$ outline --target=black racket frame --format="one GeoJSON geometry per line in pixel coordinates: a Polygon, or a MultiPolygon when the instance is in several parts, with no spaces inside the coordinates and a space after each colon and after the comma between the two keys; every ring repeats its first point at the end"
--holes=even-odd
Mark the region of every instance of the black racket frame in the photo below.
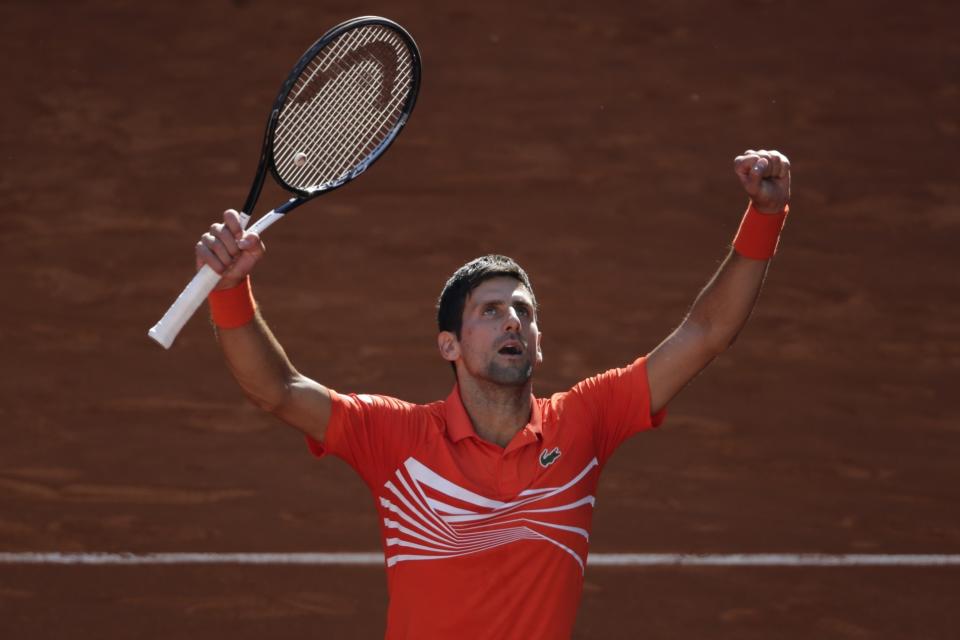
{"type": "Polygon", "coordinates": [[[306,201],[344,185],[362,173],[382,155],[405,125],[416,103],[421,81],[421,58],[419,48],[410,34],[396,22],[380,16],[363,16],[348,20],[332,28],[317,40],[300,58],[282,85],[269,116],[255,178],[242,210],[246,215],[251,216],[262,189],[268,167],[278,185],[297,195],[273,211],[285,214],[306,201]],[[381,25],[397,33],[405,42],[411,54],[412,85],[401,111],[400,118],[385,140],[376,148],[356,167],[342,178],[319,189],[308,191],[291,186],[280,177],[273,155],[273,139],[281,112],[291,89],[301,73],[324,47],[348,30],[370,25],[381,25]]]}

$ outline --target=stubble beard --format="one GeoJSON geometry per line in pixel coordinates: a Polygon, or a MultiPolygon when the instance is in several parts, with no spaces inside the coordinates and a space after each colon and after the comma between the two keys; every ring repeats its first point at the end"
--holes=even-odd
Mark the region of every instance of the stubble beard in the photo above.
{"type": "Polygon", "coordinates": [[[533,374],[533,364],[528,357],[522,361],[514,364],[504,365],[494,361],[490,362],[486,368],[485,377],[489,382],[500,385],[507,386],[523,386],[530,380],[533,374]]]}

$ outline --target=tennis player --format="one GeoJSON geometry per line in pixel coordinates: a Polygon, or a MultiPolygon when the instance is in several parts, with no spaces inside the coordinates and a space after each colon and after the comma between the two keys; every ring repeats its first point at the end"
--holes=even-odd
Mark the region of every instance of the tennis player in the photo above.
{"type": "Polygon", "coordinates": [[[241,231],[236,212],[229,211],[195,245],[198,264],[208,264],[224,277],[209,301],[216,334],[231,370],[246,395],[256,404],[304,433],[310,450],[319,457],[330,453],[345,460],[360,474],[374,496],[380,519],[390,596],[387,639],[481,638],[557,639],[571,636],[582,586],[598,477],[609,457],[627,437],[662,423],[668,402],[711,361],[733,343],[754,306],[789,207],[790,161],[778,151],[750,150],[734,159],[734,169],[751,201],[728,254],[678,327],[647,356],[580,382],[567,392],[540,399],[532,395],[532,378],[542,360],[536,298],[527,273],[509,257],[484,255],[458,269],[445,285],[438,303],[438,350],[455,371],[455,384],[447,399],[422,406],[379,395],[337,393],[297,371],[257,311],[248,275],[265,250],[257,236],[241,231]]]}

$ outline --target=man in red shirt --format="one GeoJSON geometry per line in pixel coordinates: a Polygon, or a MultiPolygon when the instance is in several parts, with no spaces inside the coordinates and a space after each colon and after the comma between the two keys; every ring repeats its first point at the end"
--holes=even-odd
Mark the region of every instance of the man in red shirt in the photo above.
{"type": "Polygon", "coordinates": [[[198,263],[213,266],[224,278],[209,300],[220,344],[235,377],[250,400],[303,432],[314,455],[338,455],[357,470],[375,497],[380,518],[390,597],[387,638],[504,638],[549,639],[570,637],[580,596],[599,474],[611,454],[628,436],[661,423],[668,401],[737,337],[755,303],[787,211],[790,177],[789,160],[777,151],[746,151],[733,165],[751,201],[729,255],[698,297],[681,325],[650,353],[623,368],[607,371],[546,399],[532,395],[532,377],[542,358],[535,296],[527,274],[511,259],[490,254],[466,264],[447,281],[438,304],[438,349],[455,370],[456,384],[446,400],[420,406],[384,396],[340,394],[297,372],[255,309],[247,275],[264,251],[259,238],[240,229],[236,212],[228,211],[197,243],[198,263]]]}

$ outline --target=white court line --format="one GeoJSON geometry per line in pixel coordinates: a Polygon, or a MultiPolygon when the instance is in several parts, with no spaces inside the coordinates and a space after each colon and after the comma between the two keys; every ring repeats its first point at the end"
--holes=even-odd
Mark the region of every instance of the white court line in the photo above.
{"type": "Polygon", "coordinates": [[[889,566],[916,567],[927,566],[960,566],[960,554],[820,554],[798,553],[756,554],[628,554],[607,553],[590,555],[587,563],[596,566],[743,566],[766,567],[843,567],[866,566],[880,567],[889,566]]]}
{"type": "MultiPolygon", "coordinates": [[[[736,567],[931,567],[960,566],[960,554],[820,554],[798,553],[756,554],[652,554],[597,553],[589,555],[588,565],[603,567],[707,566],[736,567]]],[[[95,553],[25,552],[21,553],[0,553],[0,564],[65,565],[183,565],[187,564],[270,565],[317,565],[384,566],[383,554],[377,552],[357,553],[341,552],[335,553],[95,553]]]]}

